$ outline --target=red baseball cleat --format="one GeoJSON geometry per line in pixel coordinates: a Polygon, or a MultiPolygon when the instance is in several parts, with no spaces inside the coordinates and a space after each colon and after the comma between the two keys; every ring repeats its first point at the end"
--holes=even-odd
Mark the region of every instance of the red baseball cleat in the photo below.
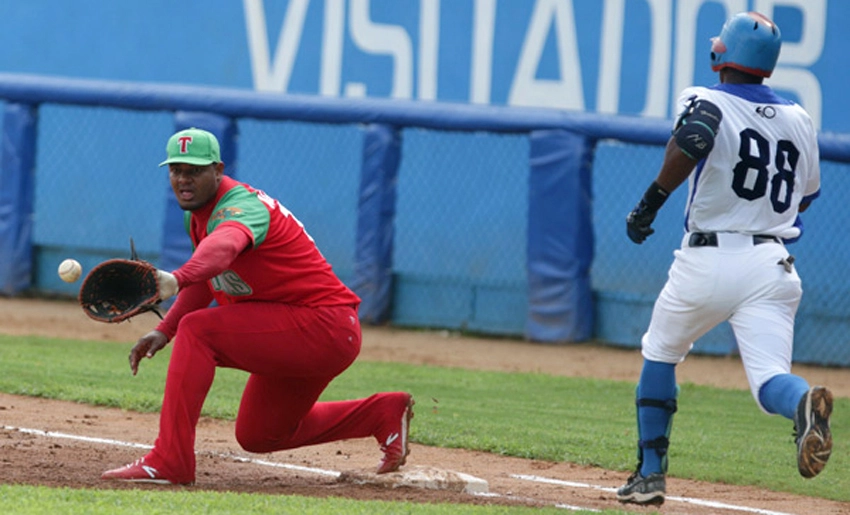
{"type": "Polygon", "coordinates": [[[166,478],[155,468],[145,463],[145,458],[143,457],[132,463],[116,469],[106,471],[101,475],[101,479],[108,480],[116,480],[143,483],[166,484],[176,484],[166,478]]]}
{"type": "Polygon", "coordinates": [[[396,471],[406,462],[406,458],[409,453],[408,443],[409,423],[413,416],[413,406],[415,402],[410,394],[403,394],[407,397],[403,409],[397,419],[398,426],[392,428],[389,434],[381,445],[381,449],[384,455],[377,469],[377,474],[382,474],[396,471]]]}

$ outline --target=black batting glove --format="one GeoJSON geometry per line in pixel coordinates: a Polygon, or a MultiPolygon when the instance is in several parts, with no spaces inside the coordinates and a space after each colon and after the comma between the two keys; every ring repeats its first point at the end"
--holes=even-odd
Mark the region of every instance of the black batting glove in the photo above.
{"type": "Polygon", "coordinates": [[[652,211],[642,199],[627,216],[626,221],[628,237],[636,244],[642,244],[646,238],[655,232],[651,225],[655,218],[657,211],[652,211]]]}
{"type": "Polygon", "coordinates": [[[646,238],[655,232],[651,227],[657,213],[670,194],[656,182],[653,182],[645,193],[643,197],[631,212],[627,216],[626,220],[627,232],[628,237],[636,244],[640,244],[644,242],[646,238]]]}

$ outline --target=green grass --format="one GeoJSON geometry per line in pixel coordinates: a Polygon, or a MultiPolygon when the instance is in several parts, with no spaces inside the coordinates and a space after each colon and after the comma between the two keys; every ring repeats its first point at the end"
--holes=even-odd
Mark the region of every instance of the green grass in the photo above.
{"type": "MultiPolygon", "coordinates": [[[[0,484],[0,512],[9,514],[52,515],[59,513],[85,513],[89,515],[172,515],[176,513],[217,514],[266,514],[323,515],[343,513],[349,515],[395,515],[399,514],[440,515],[450,512],[454,515],[499,515],[563,514],[565,510],[555,509],[488,507],[465,505],[423,504],[377,501],[355,501],[339,498],[329,498],[319,499],[299,496],[257,495],[201,491],[94,490],[52,489],[41,487],[14,487],[0,484]]],[[[619,512],[605,511],[611,515],[619,512]]]]}
{"type": "MultiPolygon", "coordinates": [[[[411,440],[424,445],[477,450],[538,460],[565,461],[623,471],[635,466],[634,383],[550,376],[542,374],[479,372],[450,368],[384,363],[358,362],[330,385],[322,400],[336,400],[366,396],[381,390],[407,390],[417,398],[417,411],[411,430],[411,440]]],[[[850,437],[850,399],[837,399],[832,423],[836,445],[829,466],[816,480],[803,480],[796,472],[791,422],[781,417],[763,415],[747,391],[727,390],[684,384],[679,397],[679,411],[674,418],[669,475],[676,477],[759,487],[840,501],[850,501],[850,458],[843,445],[850,437]]],[[[0,391],[143,411],[155,411],[159,408],[169,354],[167,349],[152,360],[143,360],[138,377],[131,376],[127,362],[128,344],[0,336],[0,391]]],[[[221,368],[203,410],[205,415],[233,420],[247,374],[221,368]]]]}

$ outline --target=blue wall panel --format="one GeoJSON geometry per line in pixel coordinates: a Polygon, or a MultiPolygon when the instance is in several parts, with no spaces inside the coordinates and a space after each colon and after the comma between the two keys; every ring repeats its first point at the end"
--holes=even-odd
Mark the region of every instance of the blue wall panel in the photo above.
{"type": "MultiPolygon", "coordinates": [[[[527,213],[528,143],[524,136],[509,136],[481,133],[443,133],[412,129],[403,131],[404,157],[399,171],[394,266],[396,273],[396,294],[393,319],[401,324],[427,326],[439,321],[458,327],[481,330],[487,327],[479,317],[494,318],[488,313],[489,297],[506,295],[500,288],[513,290],[514,306],[525,296],[525,249],[527,213]]],[[[521,312],[505,314],[502,324],[513,334],[523,334],[525,310],[524,305],[521,312]]]]}
{"type": "Polygon", "coordinates": [[[248,120],[239,121],[239,179],[265,191],[280,202],[302,222],[336,272],[349,284],[353,276],[355,239],[357,216],[357,199],[360,176],[360,158],[362,150],[362,133],[358,125],[320,125],[289,122],[248,120]]]}
{"type": "Polygon", "coordinates": [[[171,113],[146,112],[53,105],[41,105],[35,176],[35,211],[33,244],[42,249],[36,262],[36,281],[44,290],[76,295],[80,285],[63,283],[57,276],[56,269],[63,259],[71,257],[80,261],[86,271],[104,259],[130,256],[129,239],[133,238],[138,252],[149,259],[159,257],[165,206],[164,188],[168,188],[167,174],[157,166],[164,156],[165,142],[172,132],[173,122],[171,113]]]}

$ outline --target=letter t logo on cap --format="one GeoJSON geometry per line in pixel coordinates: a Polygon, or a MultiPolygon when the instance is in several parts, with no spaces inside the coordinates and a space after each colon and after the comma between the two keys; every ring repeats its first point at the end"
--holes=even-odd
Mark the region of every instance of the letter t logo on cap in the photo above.
{"type": "Polygon", "coordinates": [[[180,150],[180,154],[184,154],[188,153],[188,145],[193,142],[191,141],[193,140],[192,136],[183,136],[179,138],[180,150]]]}

